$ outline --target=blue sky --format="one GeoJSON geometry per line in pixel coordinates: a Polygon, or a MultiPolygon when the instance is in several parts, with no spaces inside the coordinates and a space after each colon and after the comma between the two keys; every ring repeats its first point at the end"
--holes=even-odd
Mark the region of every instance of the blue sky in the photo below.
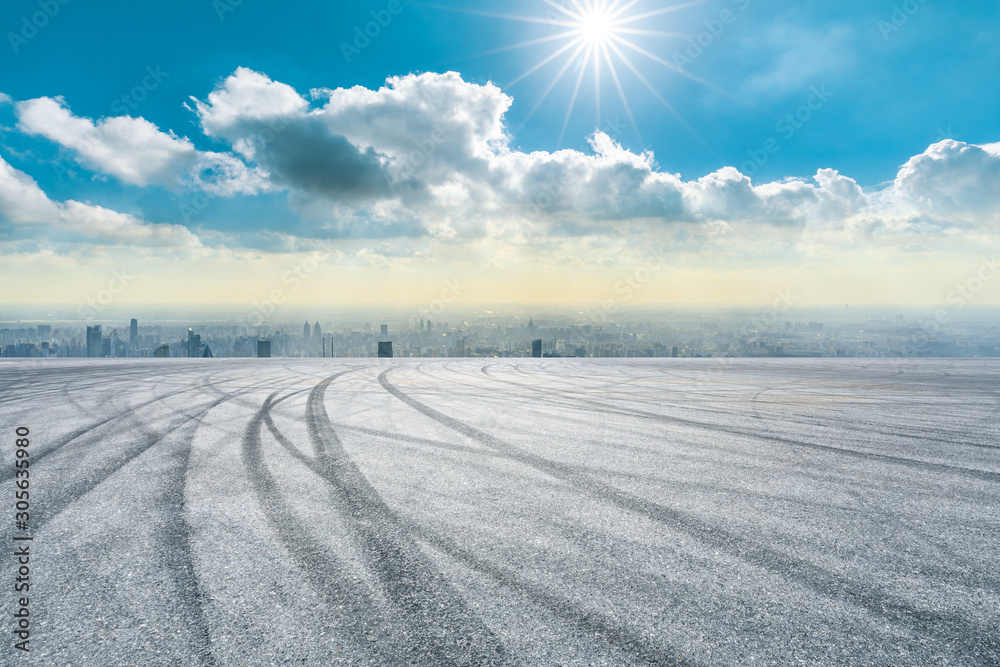
{"type": "MultiPolygon", "coordinates": [[[[9,169],[9,202],[44,196],[55,209],[0,209],[0,251],[30,266],[41,257],[65,257],[63,271],[98,276],[130,248],[84,228],[96,214],[110,230],[129,226],[138,248],[165,247],[152,260],[196,246],[191,266],[215,253],[268,253],[334,252],[339,265],[387,267],[405,257],[406,268],[422,276],[421,261],[450,266],[471,253],[500,257],[530,272],[602,264],[654,242],[666,243],[688,271],[712,271],[706,248],[729,238],[731,259],[757,271],[801,267],[804,256],[822,247],[828,261],[877,250],[888,267],[890,249],[923,249],[960,271],[995,230],[996,150],[979,148],[1000,142],[1000,89],[995,82],[1000,56],[1000,6],[993,2],[847,1],[833,3],[738,0],[612,3],[627,10],[617,19],[653,14],[618,26],[615,41],[648,84],[609,49],[623,92],[618,93],[608,64],[601,62],[600,117],[592,71],[584,71],[572,114],[567,117],[578,71],[575,65],[544,95],[571,52],[517,81],[571,39],[548,39],[573,25],[585,2],[564,1],[568,13],[540,0],[495,3],[283,2],[207,0],[166,3],[107,2],[99,10],[79,0],[10,1],[1,6],[0,83],[0,155],[9,169]],[[318,116],[329,98],[309,95],[313,89],[380,89],[390,76],[459,74],[458,81],[414,77],[411,92],[378,108],[413,120],[431,99],[464,119],[483,113],[464,148],[445,140],[416,172],[386,190],[384,180],[366,181],[365,169],[397,171],[426,132],[392,145],[366,137],[358,109],[373,107],[360,93],[335,97],[358,113],[318,116]],[[209,95],[265,80],[287,92],[283,138],[248,153],[239,147],[264,126],[250,127],[256,101],[250,100],[242,118],[224,120],[209,95]],[[581,207],[569,201],[539,207],[532,179],[558,170],[617,196],[581,207]],[[80,144],[80,120],[125,119],[95,144],[80,144]],[[834,218],[840,232],[883,239],[871,245],[833,250],[827,239],[834,218]],[[345,47],[378,15],[387,25],[357,52],[345,47]],[[160,166],[143,164],[155,144],[167,151],[160,166]],[[849,183],[816,181],[818,170],[833,170],[849,183]],[[35,217],[71,219],[53,231],[35,217]],[[507,211],[522,199],[527,211],[513,219],[507,211]],[[930,148],[950,138],[959,142],[930,155],[930,148]],[[749,199],[736,202],[726,193],[741,188],[749,199]],[[614,147],[597,149],[595,129],[614,147]],[[900,167],[918,159],[903,183],[900,167]],[[93,207],[67,213],[68,201],[93,207]],[[741,185],[727,167],[753,179],[741,185]],[[336,158],[338,136],[350,150],[336,158]],[[149,131],[136,140],[139,118],[149,131]],[[748,251],[745,237],[761,245],[748,251]]],[[[571,199],[560,185],[555,199],[571,199]]]]}

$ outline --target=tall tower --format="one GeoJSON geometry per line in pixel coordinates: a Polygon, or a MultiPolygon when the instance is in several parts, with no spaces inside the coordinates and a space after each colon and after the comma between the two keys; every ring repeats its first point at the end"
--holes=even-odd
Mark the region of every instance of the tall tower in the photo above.
{"type": "Polygon", "coordinates": [[[201,355],[201,336],[194,334],[193,329],[189,329],[188,342],[187,340],[188,350],[188,358],[199,358],[201,355]]]}
{"type": "Polygon", "coordinates": [[[137,319],[132,318],[130,324],[130,340],[129,338],[130,347],[134,349],[137,347],[138,337],[138,324],[137,319]]]}
{"type": "Polygon", "coordinates": [[[88,357],[95,358],[103,357],[103,337],[100,324],[93,327],[87,327],[87,347],[88,357]]]}
{"type": "Polygon", "coordinates": [[[311,339],[311,329],[310,325],[306,322],[303,329],[303,338],[307,340],[311,339]]]}
{"type": "Polygon", "coordinates": [[[313,335],[312,333],[314,339],[318,339],[322,337],[322,330],[320,325],[317,320],[313,328],[313,335]]]}

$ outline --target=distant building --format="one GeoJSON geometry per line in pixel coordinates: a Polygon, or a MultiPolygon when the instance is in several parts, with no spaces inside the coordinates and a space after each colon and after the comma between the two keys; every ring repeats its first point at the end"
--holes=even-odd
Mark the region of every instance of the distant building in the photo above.
{"type": "Polygon", "coordinates": [[[393,358],[393,345],[391,341],[384,341],[378,343],[378,358],[393,358]]]}
{"type": "Polygon", "coordinates": [[[257,358],[271,358],[271,340],[257,340],[257,358]]]}
{"type": "Polygon", "coordinates": [[[100,324],[93,327],[87,327],[86,339],[87,341],[87,356],[91,358],[98,358],[103,356],[103,338],[100,324]]]}
{"type": "Polygon", "coordinates": [[[388,325],[383,323],[380,327],[380,335],[383,339],[384,338],[388,337],[388,325]]]}
{"type": "Polygon", "coordinates": [[[318,339],[322,337],[322,330],[320,325],[317,320],[313,328],[313,338],[318,339]]]}
{"type": "Polygon", "coordinates": [[[675,346],[676,347],[672,347],[671,353],[671,357],[674,358],[678,358],[679,356],[679,348],[675,346]]]}
{"type": "Polygon", "coordinates": [[[201,355],[202,358],[214,358],[214,356],[210,349],[209,345],[207,343],[204,347],[204,350],[201,355]]]}
{"type": "Polygon", "coordinates": [[[154,352],[154,358],[170,358],[170,349],[168,344],[161,344],[154,352]]]}
{"type": "Polygon", "coordinates": [[[37,333],[39,337],[43,337],[51,335],[52,331],[52,325],[38,325],[37,329],[37,333]]]}
{"type": "Polygon", "coordinates": [[[542,358],[542,339],[536,339],[532,341],[532,358],[542,358]]]}
{"type": "Polygon", "coordinates": [[[306,322],[303,328],[303,338],[307,340],[311,338],[311,334],[312,330],[310,325],[306,322]]]}
{"type": "Polygon", "coordinates": [[[188,339],[187,343],[188,355],[189,358],[197,358],[201,356],[201,336],[194,333],[192,329],[189,329],[188,334],[188,339]]]}
{"type": "Polygon", "coordinates": [[[138,339],[138,324],[137,319],[131,319],[130,326],[130,335],[129,344],[132,349],[134,349],[137,347],[138,339]]]}

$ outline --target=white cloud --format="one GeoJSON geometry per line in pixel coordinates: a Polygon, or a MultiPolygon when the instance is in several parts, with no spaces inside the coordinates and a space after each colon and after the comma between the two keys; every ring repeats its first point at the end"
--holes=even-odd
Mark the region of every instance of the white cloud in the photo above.
{"type": "Polygon", "coordinates": [[[260,123],[293,115],[304,110],[309,104],[289,85],[271,81],[266,75],[241,67],[210,95],[205,103],[192,98],[206,134],[210,136],[237,138],[251,123],[260,123]]]}
{"type": "Polygon", "coordinates": [[[43,97],[17,103],[16,108],[20,129],[28,134],[42,136],[73,151],[84,166],[127,183],[140,186],[161,185],[169,187],[194,186],[213,191],[217,194],[255,193],[265,185],[264,175],[248,167],[234,155],[198,151],[189,139],[160,131],[154,124],[142,118],[122,117],[103,118],[96,123],[90,119],[75,116],[66,105],[64,99],[43,97]]]}
{"type": "Polygon", "coordinates": [[[292,88],[243,67],[221,83],[205,102],[194,101],[205,134],[226,140],[270,175],[273,186],[293,191],[296,209],[317,220],[337,218],[344,234],[366,227],[377,235],[424,233],[448,239],[494,235],[607,234],[609,224],[630,221],[711,225],[745,224],[835,230],[878,229],[882,233],[937,232],[977,223],[977,217],[996,189],[990,149],[973,147],[949,156],[941,143],[903,167],[894,186],[866,193],[855,181],[834,170],[822,169],[812,178],[757,184],[734,168],[725,167],[692,182],[659,170],[653,155],[628,152],[600,131],[591,138],[592,151],[522,152],[512,148],[503,120],[512,100],[495,86],[467,83],[457,73],[412,75],[391,78],[378,91],[361,88],[312,90],[313,105],[292,88]],[[396,224],[377,219],[389,200],[396,224]],[[345,216],[344,205],[360,212],[345,216]]]}
{"type": "Polygon", "coordinates": [[[163,247],[196,248],[200,246],[198,239],[185,226],[164,224],[151,224],[132,216],[101,207],[70,200],[62,203],[51,200],[30,176],[14,168],[0,157],[0,217],[16,225],[31,225],[47,227],[64,234],[73,234],[88,240],[94,240],[116,245],[139,245],[163,247]]]}
{"type": "Polygon", "coordinates": [[[309,100],[289,86],[242,67],[220,83],[205,101],[192,100],[204,134],[231,144],[233,153],[200,153],[188,139],[162,132],[147,120],[124,117],[94,121],[74,116],[60,98],[42,98],[17,105],[22,129],[41,134],[77,152],[82,162],[130,183],[202,188],[224,195],[287,189],[291,209],[314,226],[301,233],[345,238],[436,237],[448,242],[491,237],[518,243],[574,236],[606,236],[618,233],[622,225],[669,230],[684,226],[704,236],[733,235],[788,238],[809,231],[852,238],[913,234],[934,235],[995,231],[1000,192],[1000,144],[974,146],[949,140],[936,144],[901,167],[894,183],[868,190],[834,169],[821,169],[813,177],[758,184],[731,166],[692,181],[661,170],[652,153],[633,154],[599,131],[590,138],[591,151],[525,152],[514,149],[505,128],[505,115],[513,100],[497,87],[466,82],[457,73],[426,73],[390,78],[382,88],[316,89],[309,100]]]}
{"type": "Polygon", "coordinates": [[[893,185],[900,204],[909,206],[916,211],[924,211],[938,215],[968,217],[991,216],[995,218],[1000,210],[1000,153],[996,145],[976,146],[948,139],[933,145],[922,154],[911,158],[901,169],[893,185]]]}

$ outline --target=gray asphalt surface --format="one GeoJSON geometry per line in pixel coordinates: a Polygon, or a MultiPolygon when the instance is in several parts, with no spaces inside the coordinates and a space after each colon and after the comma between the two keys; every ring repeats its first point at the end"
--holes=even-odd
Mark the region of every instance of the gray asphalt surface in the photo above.
{"type": "Polygon", "coordinates": [[[1000,364],[984,360],[859,361],[836,360],[310,360],[0,362],[1,485],[7,546],[14,529],[14,428],[31,428],[32,634],[28,657],[12,649],[15,564],[6,545],[0,560],[5,665],[340,664],[1000,665],[1000,364]]]}

